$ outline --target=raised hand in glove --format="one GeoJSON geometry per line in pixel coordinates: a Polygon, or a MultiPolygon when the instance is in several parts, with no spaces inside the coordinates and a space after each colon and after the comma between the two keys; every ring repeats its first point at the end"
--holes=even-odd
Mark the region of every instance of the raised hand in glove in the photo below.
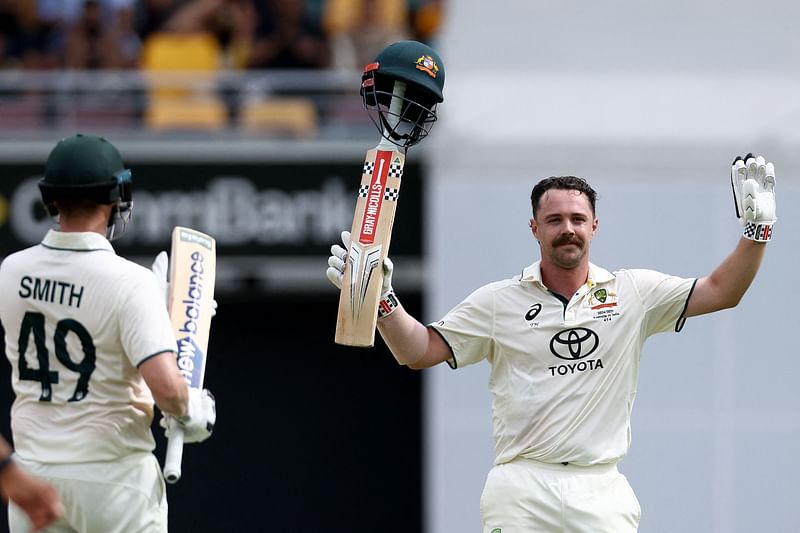
{"type": "MultiPolygon", "coordinates": [[[[333,285],[341,290],[348,251],[350,249],[351,235],[350,231],[342,231],[341,236],[343,246],[337,244],[331,245],[331,256],[329,257],[326,275],[333,285]]],[[[379,318],[385,317],[393,312],[398,307],[398,302],[392,286],[393,262],[386,256],[383,265],[383,281],[378,312],[379,318]]]]}
{"type": "Polygon", "coordinates": [[[743,157],[737,156],[731,167],[731,180],[736,210],[736,214],[744,228],[743,233],[745,238],[759,242],[769,242],[772,237],[772,229],[776,219],[776,206],[774,190],[775,178],[774,165],[770,162],[766,162],[763,156],[755,156],[751,153],[743,157]]]}
{"type": "Polygon", "coordinates": [[[208,390],[189,387],[189,398],[187,412],[184,416],[176,417],[165,413],[159,424],[165,429],[165,434],[168,439],[172,430],[177,427],[183,431],[185,443],[202,442],[211,436],[216,420],[216,412],[215,399],[208,390]]]}

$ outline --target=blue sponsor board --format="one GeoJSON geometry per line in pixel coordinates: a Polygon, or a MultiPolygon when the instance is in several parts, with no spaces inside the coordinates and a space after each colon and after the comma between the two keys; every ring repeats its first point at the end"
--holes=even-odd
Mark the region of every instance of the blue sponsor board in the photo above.
{"type": "MultiPolygon", "coordinates": [[[[131,224],[121,239],[115,241],[115,249],[123,256],[152,256],[169,246],[169,237],[174,226],[192,227],[216,237],[218,257],[248,256],[295,257],[327,256],[331,244],[339,240],[341,231],[351,227],[363,162],[355,161],[350,164],[339,161],[334,163],[289,164],[258,163],[203,164],[181,163],[127,163],[133,174],[134,209],[131,224]]],[[[0,164],[0,257],[39,242],[52,223],[41,205],[38,186],[44,164],[9,164],[0,164]]],[[[392,240],[392,257],[421,257],[423,231],[422,170],[419,163],[407,162],[403,173],[401,199],[398,203],[392,240]]]]}
{"type": "MultiPolygon", "coordinates": [[[[219,293],[236,294],[246,297],[261,297],[283,292],[300,293],[328,292],[331,288],[324,276],[317,275],[319,257],[324,263],[332,244],[340,241],[341,231],[351,228],[363,162],[344,163],[340,160],[330,163],[237,163],[125,162],[132,169],[134,206],[132,221],[123,236],[113,243],[117,253],[149,267],[157,253],[169,248],[171,231],[176,226],[191,227],[215,237],[217,246],[217,288],[219,293]]],[[[44,164],[7,163],[0,166],[0,257],[37,243],[53,224],[41,204],[38,186],[44,164]]],[[[422,255],[423,230],[422,167],[418,162],[407,162],[404,170],[401,199],[397,204],[390,256],[408,265],[418,264],[422,255]]]]}

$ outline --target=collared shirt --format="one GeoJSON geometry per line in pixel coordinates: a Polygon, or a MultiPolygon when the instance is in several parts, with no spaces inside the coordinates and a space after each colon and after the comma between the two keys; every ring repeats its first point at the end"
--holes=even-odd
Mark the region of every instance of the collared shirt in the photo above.
{"type": "Polygon", "coordinates": [[[11,414],[16,452],[24,459],[40,462],[64,463],[110,460],[136,452],[153,450],[154,442],[150,427],[153,417],[153,397],[136,367],[155,354],[177,350],[166,308],[164,294],[151,270],[117,256],[108,240],[95,232],[61,232],[50,230],[40,244],[10,255],[0,264],[0,319],[5,329],[6,355],[12,366],[12,383],[16,397],[11,414]]]}
{"type": "Polygon", "coordinates": [[[681,329],[688,300],[696,280],[671,276],[650,270],[622,270],[612,273],[590,263],[588,280],[568,301],[549,291],[542,281],[539,261],[524,269],[520,276],[482,286],[447,313],[441,321],[430,324],[448,343],[455,357],[448,362],[454,369],[486,360],[491,364],[489,387],[491,392],[496,465],[520,456],[548,463],[569,463],[587,465],[616,462],[627,453],[630,442],[630,416],[636,394],[641,351],[644,341],[652,334],[681,329]]]}

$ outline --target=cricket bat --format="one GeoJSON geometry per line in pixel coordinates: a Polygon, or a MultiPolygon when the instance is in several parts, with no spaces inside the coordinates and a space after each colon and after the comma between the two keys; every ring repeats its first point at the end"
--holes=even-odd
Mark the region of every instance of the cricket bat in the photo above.
{"type": "MultiPolygon", "coordinates": [[[[384,138],[377,146],[367,152],[363,169],[351,230],[351,241],[346,261],[338,309],[335,342],[343,345],[363,347],[373,347],[377,315],[383,279],[383,263],[388,253],[405,159],[405,153],[400,151],[396,145],[384,138]]],[[[395,81],[390,108],[395,116],[399,116],[406,83],[395,81]]]]}
{"type": "MultiPolygon", "coordinates": [[[[172,234],[169,273],[168,309],[177,342],[177,361],[178,367],[188,386],[202,389],[204,380],[210,327],[213,309],[216,263],[216,243],[213,237],[192,229],[178,226],[174,228],[172,234]]],[[[168,441],[163,472],[167,482],[175,483],[180,479],[183,448],[183,432],[176,427],[172,427],[168,441]]]]}

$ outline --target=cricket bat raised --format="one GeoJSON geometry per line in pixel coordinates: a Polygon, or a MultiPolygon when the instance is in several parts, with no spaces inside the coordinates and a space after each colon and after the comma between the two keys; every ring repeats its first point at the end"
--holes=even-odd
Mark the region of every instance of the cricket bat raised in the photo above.
{"type": "MultiPolygon", "coordinates": [[[[338,309],[335,339],[336,343],[349,346],[370,347],[374,345],[374,341],[378,307],[383,280],[383,263],[388,253],[405,159],[405,155],[396,145],[384,138],[376,147],[367,152],[362,174],[351,231],[351,241],[346,261],[338,309]]],[[[405,90],[405,82],[395,81],[390,108],[396,116],[400,116],[401,99],[405,90]]]]}
{"type": "MultiPolygon", "coordinates": [[[[189,387],[202,388],[205,372],[210,326],[213,308],[216,262],[216,245],[214,237],[186,227],[175,227],[172,233],[169,274],[168,310],[177,341],[177,362],[179,370],[189,387]]],[[[163,472],[167,482],[175,483],[180,479],[183,448],[183,432],[175,426],[170,430],[163,472]]]]}

